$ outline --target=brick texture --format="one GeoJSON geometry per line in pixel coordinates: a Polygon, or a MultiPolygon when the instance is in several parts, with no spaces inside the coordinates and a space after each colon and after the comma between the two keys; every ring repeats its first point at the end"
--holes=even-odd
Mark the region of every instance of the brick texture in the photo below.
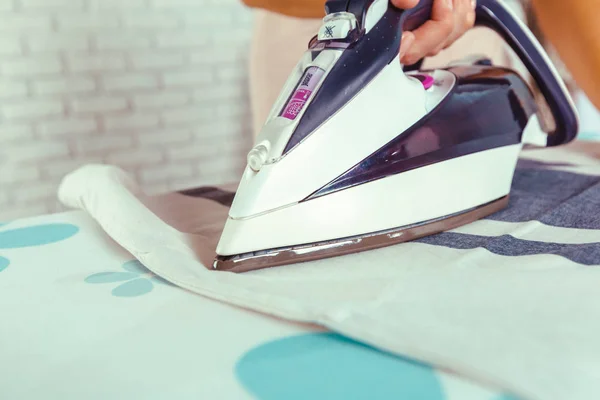
{"type": "Polygon", "coordinates": [[[240,0],[0,0],[0,190],[0,221],[61,210],[56,201],[56,191],[62,177],[80,166],[90,163],[107,163],[119,166],[133,175],[147,192],[154,193],[185,188],[196,185],[225,183],[239,178],[251,139],[247,90],[247,56],[251,35],[251,12],[245,8],[240,0]]]}
{"type": "Polygon", "coordinates": [[[57,77],[59,78],[41,79],[33,82],[32,87],[33,91],[36,96],[53,95],[64,95],[82,93],[95,93],[95,83],[93,79],[85,77],[57,77]]]}

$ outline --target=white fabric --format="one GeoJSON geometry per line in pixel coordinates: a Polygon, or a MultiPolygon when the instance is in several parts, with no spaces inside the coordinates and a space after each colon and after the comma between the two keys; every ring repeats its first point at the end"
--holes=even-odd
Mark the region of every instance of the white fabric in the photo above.
{"type": "Polygon", "coordinates": [[[141,399],[146,400],[256,400],[279,399],[346,400],[353,389],[368,394],[352,398],[405,398],[401,393],[412,393],[411,399],[444,400],[500,400],[500,393],[446,371],[433,369],[402,358],[393,359],[322,331],[318,326],[295,323],[217,302],[165,282],[136,262],[130,254],[109,238],[93,219],[82,210],[20,219],[0,226],[0,400],[48,399],[73,400],[141,399]],[[370,376],[349,388],[342,378],[346,373],[370,376]],[[70,233],[57,236],[52,226],[67,226],[70,233]],[[336,369],[331,380],[320,379],[333,365],[336,369]],[[16,236],[20,237],[18,246],[7,245],[16,236]],[[254,367],[263,368],[261,373],[254,373],[254,367]],[[374,391],[380,395],[369,396],[374,391]]]}
{"type": "MultiPolygon", "coordinates": [[[[600,321],[600,269],[586,267],[556,256],[502,257],[482,249],[460,250],[410,243],[354,255],[237,275],[207,270],[199,261],[215,247],[207,238],[221,224],[226,208],[216,204],[193,212],[207,215],[207,226],[198,228],[197,234],[184,234],[164,222],[150,210],[157,205],[119,170],[108,166],[87,166],[66,177],[61,186],[59,196],[64,204],[87,211],[115,241],[129,251],[153,272],[186,289],[214,299],[295,321],[313,322],[379,348],[425,361],[515,393],[523,398],[550,400],[600,398],[600,321]]],[[[580,163],[586,172],[593,167],[600,175],[600,164],[595,158],[566,149],[531,152],[527,157],[580,163]]],[[[560,243],[560,232],[549,226],[538,224],[526,228],[527,235],[544,236],[554,233],[556,242],[560,243]]],[[[514,223],[512,232],[521,232],[526,224],[514,223]]],[[[185,206],[173,206],[184,216],[185,206]]],[[[503,222],[498,230],[512,230],[503,222]]]]}

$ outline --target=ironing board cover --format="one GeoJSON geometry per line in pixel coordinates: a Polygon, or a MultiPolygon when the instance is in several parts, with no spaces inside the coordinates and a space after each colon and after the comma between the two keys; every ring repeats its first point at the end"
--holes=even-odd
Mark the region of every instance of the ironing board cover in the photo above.
{"type": "MultiPolygon", "coordinates": [[[[446,370],[405,358],[388,354],[313,325],[294,323],[213,301],[180,288],[153,274],[108,236],[87,213],[77,211],[6,222],[0,226],[0,395],[3,399],[50,398],[73,399],[139,398],[148,399],[245,399],[312,399],[387,398],[442,400],[504,400],[514,397],[486,382],[474,382],[446,370]]],[[[476,254],[493,264],[496,256],[510,257],[515,266],[526,256],[529,268],[539,260],[539,269],[563,265],[573,268],[593,268],[600,265],[600,219],[597,212],[600,202],[600,145],[581,142],[566,148],[525,153],[515,177],[511,207],[481,223],[420,240],[420,250],[435,253],[439,249],[454,249],[471,257],[476,254]],[[559,228],[530,236],[504,232],[507,223],[525,221],[559,228]]],[[[230,187],[217,191],[205,188],[154,198],[150,207],[168,223],[204,234],[213,245],[230,197],[230,187]]],[[[576,364],[572,368],[593,368],[576,364]]],[[[210,252],[199,257],[210,259],[210,252]]]]}

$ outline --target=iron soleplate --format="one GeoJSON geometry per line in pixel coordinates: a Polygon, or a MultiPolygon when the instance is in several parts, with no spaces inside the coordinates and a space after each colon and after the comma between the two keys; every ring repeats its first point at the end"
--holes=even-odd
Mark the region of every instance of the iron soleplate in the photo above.
{"type": "Polygon", "coordinates": [[[261,269],[281,266],[335,257],[389,246],[417,239],[457,228],[483,218],[499,211],[508,206],[509,195],[488,203],[459,213],[420,223],[362,235],[315,243],[259,251],[233,256],[217,256],[213,263],[213,270],[240,273],[261,269]]]}

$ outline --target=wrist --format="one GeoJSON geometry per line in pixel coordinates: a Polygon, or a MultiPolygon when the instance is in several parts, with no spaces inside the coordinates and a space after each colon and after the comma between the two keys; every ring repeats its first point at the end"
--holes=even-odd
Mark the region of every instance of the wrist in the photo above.
{"type": "Polygon", "coordinates": [[[252,8],[258,8],[295,18],[323,18],[325,15],[325,10],[324,8],[325,0],[307,0],[301,1],[279,0],[241,0],[245,5],[252,8]]]}

